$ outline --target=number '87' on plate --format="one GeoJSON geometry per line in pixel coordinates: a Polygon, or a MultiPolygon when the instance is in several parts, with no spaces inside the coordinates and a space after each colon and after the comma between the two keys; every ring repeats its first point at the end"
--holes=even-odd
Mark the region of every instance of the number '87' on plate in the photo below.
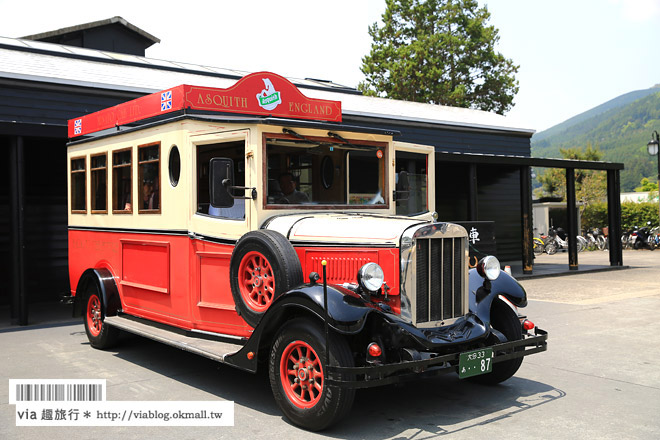
{"type": "Polygon", "coordinates": [[[493,357],[493,352],[492,348],[485,348],[467,352],[461,353],[459,357],[459,378],[461,379],[488,373],[492,371],[493,357]]]}

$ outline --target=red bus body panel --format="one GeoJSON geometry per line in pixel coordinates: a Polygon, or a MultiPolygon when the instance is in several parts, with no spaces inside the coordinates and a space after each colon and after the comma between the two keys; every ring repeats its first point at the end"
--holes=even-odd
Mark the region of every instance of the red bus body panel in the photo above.
{"type": "Polygon", "coordinates": [[[89,268],[106,268],[114,275],[120,296],[123,311],[132,315],[187,329],[197,329],[244,337],[248,337],[253,330],[236,312],[229,283],[229,263],[233,246],[191,240],[187,235],[167,235],[69,230],[69,265],[71,286],[76,286],[83,272],[89,268]]]}
{"type": "MultiPolygon", "coordinates": [[[[70,229],[69,234],[69,266],[72,294],[83,272],[89,268],[106,268],[113,274],[121,298],[122,310],[129,314],[186,329],[195,329],[248,338],[253,330],[237,313],[230,286],[230,263],[233,245],[191,239],[187,234],[159,234],[93,231],[70,229]]],[[[322,274],[321,260],[327,260],[328,284],[356,283],[358,268],[369,262],[376,262],[383,268],[393,301],[390,305],[399,314],[399,248],[295,247],[296,253],[301,261],[305,282],[312,271],[322,274]]]]}

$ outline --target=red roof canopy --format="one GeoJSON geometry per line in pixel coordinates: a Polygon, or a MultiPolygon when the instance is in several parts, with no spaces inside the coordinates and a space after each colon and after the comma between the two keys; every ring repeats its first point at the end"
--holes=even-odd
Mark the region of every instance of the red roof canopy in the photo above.
{"type": "Polygon", "coordinates": [[[72,138],[158,116],[167,113],[188,109],[215,112],[260,115],[288,118],[338,122],[342,121],[341,102],[310,98],[302,94],[295,85],[282,76],[268,72],[257,72],[243,77],[234,85],[226,89],[181,85],[114,106],[79,118],[68,120],[68,135],[72,138]]]}

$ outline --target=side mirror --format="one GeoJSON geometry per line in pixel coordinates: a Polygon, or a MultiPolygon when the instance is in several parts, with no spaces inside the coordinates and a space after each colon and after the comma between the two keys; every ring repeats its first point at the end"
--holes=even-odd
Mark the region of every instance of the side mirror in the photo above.
{"type": "Polygon", "coordinates": [[[230,189],[234,180],[234,164],[232,159],[226,158],[211,158],[209,168],[209,189],[211,206],[215,208],[228,208],[234,206],[234,199],[230,193],[230,189]]]}

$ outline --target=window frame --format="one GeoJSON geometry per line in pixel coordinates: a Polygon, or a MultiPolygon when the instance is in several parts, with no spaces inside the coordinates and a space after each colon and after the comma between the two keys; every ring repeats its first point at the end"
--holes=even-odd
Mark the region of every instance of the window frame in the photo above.
{"type": "Polygon", "coordinates": [[[71,157],[69,165],[70,167],[69,171],[70,177],[70,210],[71,214],[87,214],[87,155],[82,155],[84,156],[71,157]],[[83,185],[84,189],[83,196],[83,203],[85,208],[82,210],[74,209],[73,204],[73,192],[74,188],[73,181],[73,177],[74,173],[78,174],[79,173],[83,173],[83,185]],[[83,170],[73,170],[73,162],[78,160],[82,160],[84,165],[83,170]]]}
{"type": "MultiPolygon", "coordinates": [[[[396,155],[400,153],[403,155],[417,155],[421,157],[417,158],[407,158],[403,157],[404,160],[419,160],[423,158],[424,162],[425,189],[424,203],[425,207],[423,211],[408,213],[404,213],[398,212],[398,208],[402,205],[397,205],[396,200],[394,204],[395,210],[395,214],[401,216],[412,217],[420,215],[430,211],[429,196],[429,191],[430,181],[429,177],[430,169],[430,156],[428,152],[420,151],[411,151],[403,149],[395,149],[394,156],[397,169],[399,166],[399,160],[396,155]]],[[[395,167],[395,176],[398,174],[395,167]]]]}
{"type": "Polygon", "coordinates": [[[138,145],[137,150],[138,184],[138,198],[139,202],[138,207],[138,214],[161,214],[162,206],[162,196],[161,175],[162,171],[161,160],[162,155],[161,146],[161,141],[147,143],[149,144],[138,145]],[[158,207],[157,209],[146,209],[142,208],[142,193],[139,191],[141,182],[143,182],[143,164],[158,163],[157,183],[157,187],[158,207]],[[140,156],[141,149],[145,149],[156,145],[158,149],[158,160],[149,160],[141,161],[140,156]]]}
{"type": "Polygon", "coordinates": [[[112,151],[112,179],[113,183],[112,194],[112,214],[132,214],[134,211],[134,202],[133,167],[133,146],[112,151]],[[115,173],[116,169],[126,168],[127,166],[129,169],[131,200],[131,206],[130,210],[120,209],[115,209],[115,197],[121,196],[117,192],[115,173]],[[130,152],[130,164],[123,164],[115,165],[115,154],[119,154],[128,151],[130,152]]]}
{"type": "Polygon", "coordinates": [[[109,179],[108,172],[108,155],[109,154],[106,152],[90,155],[90,210],[91,214],[108,214],[108,196],[109,192],[108,183],[109,179]],[[95,195],[94,186],[94,171],[100,171],[105,169],[105,188],[106,192],[105,201],[105,209],[99,210],[94,208],[94,193],[95,195]],[[93,168],[93,163],[94,159],[100,157],[105,157],[105,166],[101,167],[93,168]]]}
{"type": "MultiPolygon", "coordinates": [[[[193,145],[195,169],[194,174],[195,187],[194,192],[194,205],[195,215],[220,220],[225,220],[235,222],[241,222],[245,223],[248,215],[249,207],[243,199],[244,209],[242,217],[235,217],[221,214],[215,215],[205,212],[199,210],[200,202],[200,172],[206,165],[207,175],[207,179],[202,180],[208,187],[208,167],[207,162],[200,162],[200,149],[205,149],[210,147],[223,148],[230,144],[242,144],[242,152],[239,157],[234,158],[228,155],[218,157],[230,157],[234,162],[235,167],[243,167],[244,171],[242,186],[246,186],[249,177],[247,174],[248,166],[246,158],[246,153],[248,146],[246,139],[242,138],[229,138],[227,139],[216,139],[212,142],[208,142],[198,143],[193,145]]],[[[236,180],[236,172],[234,185],[242,182],[236,180]]],[[[234,200],[235,204],[237,200],[241,200],[240,197],[234,200]]]]}
{"type": "MultiPolygon", "coordinates": [[[[290,209],[315,210],[360,209],[375,210],[388,210],[392,204],[388,177],[389,169],[388,165],[389,161],[389,144],[384,142],[365,140],[347,139],[351,144],[379,148],[383,153],[383,167],[382,171],[384,204],[323,204],[269,204],[267,199],[268,187],[268,162],[267,139],[300,140],[292,135],[280,133],[264,132],[262,135],[262,157],[264,158],[262,166],[262,205],[264,210],[292,210],[290,209]]],[[[336,139],[329,137],[305,135],[306,139],[312,142],[328,142],[340,144],[336,139]]]]}
{"type": "Polygon", "coordinates": [[[175,144],[171,144],[168,155],[168,174],[170,186],[173,188],[176,188],[180,182],[182,169],[181,170],[182,162],[181,157],[181,153],[179,147],[175,144]],[[176,155],[178,163],[178,169],[176,179],[174,179],[174,175],[173,162],[174,157],[173,155],[176,151],[176,155]]]}

